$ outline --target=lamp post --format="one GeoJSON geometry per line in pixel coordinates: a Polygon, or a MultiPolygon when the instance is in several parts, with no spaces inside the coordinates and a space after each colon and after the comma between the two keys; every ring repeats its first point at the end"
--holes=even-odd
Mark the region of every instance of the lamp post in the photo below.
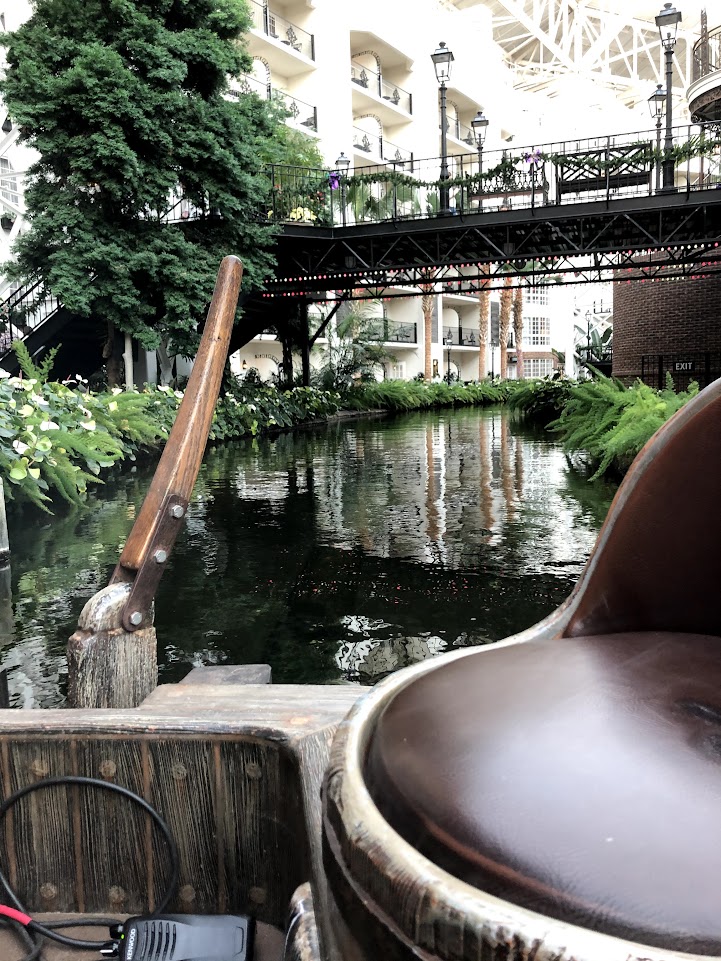
{"type": "Polygon", "coordinates": [[[661,185],[661,165],[660,158],[661,126],[665,110],[666,98],[666,91],[660,83],[648,99],[649,110],[652,118],[656,119],[656,165],[656,191],[659,192],[661,185]]]}
{"type": "Polygon", "coordinates": [[[450,329],[449,329],[445,338],[444,339],[444,345],[447,346],[447,367],[446,382],[450,383],[451,370],[450,369],[450,348],[453,342],[453,338],[450,329]]]}
{"type": "Polygon", "coordinates": [[[482,209],[482,194],[483,194],[481,177],[482,173],[482,154],[489,121],[484,115],[480,108],[471,123],[471,126],[473,131],[478,152],[478,176],[479,210],[482,209]]]}
{"type": "Polygon", "coordinates": [[[675,46],[678,24],[682,18],[681,13],[674,8],[671,2],[666,2],[662,10],[655,18],[655,22],[658,28],[665,56],[666,78],[666,123],[664,149],[665,158],[663,162],[663,191],[675,191],[674,178],[674,162],[671,155],[673,147],[672,116],[672,91],[673,51],[675,46]]]}
{"type": "Polygon", "coordinates": [[[340,198],[342,221],[344,227],[346,224],[346,178],[348,170],[350,166],[350,160],[342,151],[334,164],[338,170],[340,185],[340,198]]]}
{"type": "MultiPolygon", "coordinates": [[[[447,151],[446,106],[446,82],[450,79],[451,67],[454,57],[444,42],[440,42],[438,48],[431,56],[440,90],[441,136],[441,156],[440,181],[447,182],[449,178],[447,151]]],[[[439,214],[444,215],[450,214],[449,199],[449,189],[446,182],[440,186],[440,203],[439,214]]]]}

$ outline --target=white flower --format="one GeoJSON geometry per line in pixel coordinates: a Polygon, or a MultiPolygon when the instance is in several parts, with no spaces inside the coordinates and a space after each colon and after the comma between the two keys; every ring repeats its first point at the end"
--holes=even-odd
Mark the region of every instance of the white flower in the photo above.
{"type": "Polygon", "coordinates": [[[117,387],[113,387],[111,391],[113,395],[117,395],[123,393],[122,388],[117,387]]]}
{"type": "Polygon", "coordinates": [[[44,421],[40,423],[39,428],[41,431],[60,430],[59,425],[51,421],[44,421]]]}
{"type": "Polygon", "coordinates": [[[39,406],[49,406],[49,402],[45,398],[38,394],[35,393],[31,394],[29,399],[34,403],[39,406]]]}
{"type": "Polygon", "coordinates": [[[86,420],[80,422],[80,426],[89,431],[94,431],[96,427],[95,420],[86,420]]]}
{"type": "Polygon", "coordinates": [[[110,401],[108,405],[108,410],[112,412],[118,409],[118,405],[116,401],[110,401]]]}
{"type": "Polygon", "coordinates": [[[0,379],[5,379],[10,377],[11,376],[9,372],[1,368],[0,369],[0,379]]]}
{"type": "Polygon", "coordinates": [[[22,456],[29,449],[28,445],[18,440],[14,440],[12,444],[13,447],[18,454],[22,456]]]}

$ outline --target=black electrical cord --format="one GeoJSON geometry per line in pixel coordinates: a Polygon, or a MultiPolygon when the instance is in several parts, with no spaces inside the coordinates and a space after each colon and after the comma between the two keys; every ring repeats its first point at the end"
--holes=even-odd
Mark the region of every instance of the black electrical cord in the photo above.
{"type": "MultiPolygon", "coordinates": [[[[70,775],[41,780],[18,790],[8,797],[0,806],[0,823],[10,809],[18,800],[35,791],[56,786],[74,785],[98,788],[110,791],[125,797],[139,805],[154,821],[167,846],[171,868],[171,874],[167,889],[153,913],[158,914],[166,908],[176,889],[179,878],[179,864],[176,844],[166,823],[150,804],[138,795],[126,788],[111,782],[88,777],[70,775]]],[[[93,942],[68,937],[57,933],[53,928],[72,925],[61,922],[45,925],[33,920],[24,930],[27,934],[31,931],[70,947],[92,950],[98,949],[107,941],[93,942]]],[[[27,913],[0,869],[0,884],[17,910],[25,914],[27,913]]],[[[33,940],[34,950],[24,961],[36,958],[39,947],[33,940]]],[[[98,922],[84,920],[80,923],[91,925],[98,922]]]]}

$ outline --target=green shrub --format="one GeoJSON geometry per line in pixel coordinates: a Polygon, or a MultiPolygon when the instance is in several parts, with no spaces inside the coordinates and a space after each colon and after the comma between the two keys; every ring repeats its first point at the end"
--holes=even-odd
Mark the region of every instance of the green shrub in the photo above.
{"type": "Polygon", "coordinates": [[[625,471],[635,456],[660,426],[698,392],[698,383],[692,382],[688,391],[676,393],[670,375],[665,390],[658,391],[639,381],[628,389],[618,380],[599,375],[594,379],[572,386],[562,413],[548,428],[560,436],[567,452],[585,452],[594,470],[591,479],[595,479],[610,470],[625,471]]]}
{"type": "Polygon", "coordinates": [[[576,382],[566,377],[556,375],[539,379],[516,381],[508,397],[508,407],[524,419],[544,426],[557,418],[566,404],[576,382]]]}
{"type": "Polygon", "coordinates": [[[428,382],[415,380],[411,381],[389,380],[383,382],[358,384],[343,395],[344,406],[357,410],[385,409],[395,412],[451,406],[476,405],[488,405],[504,402],[511,392],[508,382],[492,383],[484,381],[466,384],[449,384],[443,381],[428,382]]]}
{"type": "MultiPolygon", "coordinates": [[[[54,497],[75,504],[82,502],[88,483],[100,482],[101,471],[165,442],[169,434],[184,394],[169,387],[146,385],[143,391],[113,391],[96,394],[84,388],[81,377],[70,383],[41,382],[50,368],[50,363],[35,368],[26,353],[20,357],[25,378],[10,377],[0,370],[0,471],[8,498],[28,502],[48,511],[54,497]]],[[[300,422],[327,417],[338,410],[340,395],[307,387],[283,392],[273,387],[236,384],[218,403],[209,435],[211,440],[225,440],[291,426],[300,422]]]]}

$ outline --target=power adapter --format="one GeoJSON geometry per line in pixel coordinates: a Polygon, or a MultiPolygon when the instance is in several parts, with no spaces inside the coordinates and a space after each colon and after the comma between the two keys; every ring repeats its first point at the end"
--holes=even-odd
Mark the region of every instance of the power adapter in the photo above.
{"type": "Polygon", "coordinates": [[[99,950],[103,956],[121,961],[252,961],[255,919],[246,916],[158,915],[150,917],[131,917],[123,923],[110,926],[110,941],[99,950]]]}

